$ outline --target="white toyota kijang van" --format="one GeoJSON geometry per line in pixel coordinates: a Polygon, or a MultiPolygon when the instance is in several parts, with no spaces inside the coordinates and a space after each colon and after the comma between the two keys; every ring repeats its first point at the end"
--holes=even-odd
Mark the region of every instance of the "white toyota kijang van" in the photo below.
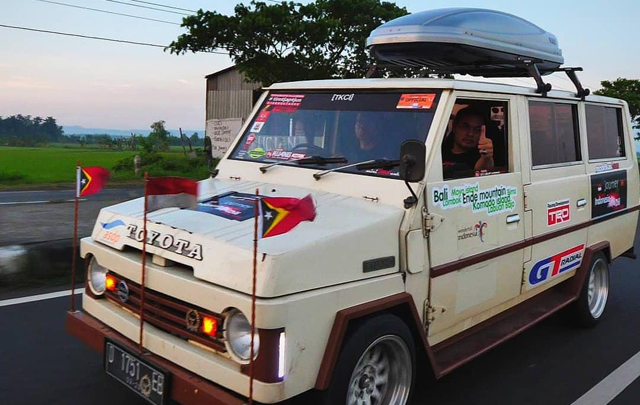
{"type": "MultiPolygon", "coordinates": [[[[569,311],[580,325],[594,325],[606,314],[610,262],[621,256],[634,257],[633,245],[640,206],[638,166],[628,108],[624,101],[591,95],[577,83],[577,92],[551,91],[541,77],[557,68],[550,59],[508,59],[512,54],[494,45],[483,65],[467,59],[471,48],[487,48],[467,41],[452,49],[456,33],[449,30],[445,49],[458,51],[457,58],[435,55],[411,21],[399,19],[373,32],[369,45],[380,60],[425,66],[435,59],[447,61],[453,72],[510,76],[531,73],[539,87],[534,88],[446,79],[365,79],[298,82],[271,85],[265,92],[212,177],[200,182],[197,209],[166,208],[149,214],[144,312],[144,355],[138,355],[143,201],[138,199],[102,209],[91,236],[82,240],[80,253],[89,263],[82,310],[67,315],[67,329],[104,356],[106,371],[152,403],[161,404],[170,398],[185,404],[244,404],[248,398],[255,189],[262,197],[313,197],[317,216],[284,234],[259,241],[255,315],[254,400],[273,404],[314,389],[327,404],[407,404],[419,367],[439,378],[559,310],[569,311]],[[104,287],[109,276],[115,288],[104,287]]],[[[448,29],[465,16],[469,22],[515,17],[496,12],[448,9],[426,15],[430,21],[448,29]]],[[[463,30],[482,40],[482,26],[475,31],[467,24],[463,30]]],[[[424,18],[420,13],[402,18],[424,18]]]]}

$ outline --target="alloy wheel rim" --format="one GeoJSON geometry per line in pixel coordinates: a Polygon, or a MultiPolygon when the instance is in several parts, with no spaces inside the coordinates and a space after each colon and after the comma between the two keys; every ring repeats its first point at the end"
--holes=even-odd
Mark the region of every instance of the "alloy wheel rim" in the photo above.
{"type": "Polygon", "coordinates": [[[598,259],[592,267],[589,275],[588,290],[588,304],[591,315],[594,319],[598,319],[604,311],[607,302],[609,287],[609,281],[606,262],[602,259],[598,259]]]}
{"type": "Polygon", "coordinates": [[[403,405],[407,403],[412,379],[412,371],[411,356],[405,342],[397,336],[387,335],[376,339],[362,354],[355,367],[348,385],[347,400],[347,405],[403,405]]]}

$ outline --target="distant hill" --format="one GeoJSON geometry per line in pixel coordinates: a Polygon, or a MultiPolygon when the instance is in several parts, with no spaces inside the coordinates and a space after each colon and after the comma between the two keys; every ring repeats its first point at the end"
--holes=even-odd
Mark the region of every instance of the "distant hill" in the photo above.
{"type": "MultiPolygon", "coordinates": [[[[101,128],[88,128],[80,126],[63,126],[64,134],[67,135],[99,135],[105,134],[113,136],[130,136],[131,133],[144,135],[148,135],[151,131],[150,129],[132,129],[128,130],[101,128]]],[[[202,138],[205,132],[203,129],[183,129],[183,134],[190,137],[195,131],[202,138]]],[[[168,129],[173,136],[179,136],[179,129],[168,129]]]]}

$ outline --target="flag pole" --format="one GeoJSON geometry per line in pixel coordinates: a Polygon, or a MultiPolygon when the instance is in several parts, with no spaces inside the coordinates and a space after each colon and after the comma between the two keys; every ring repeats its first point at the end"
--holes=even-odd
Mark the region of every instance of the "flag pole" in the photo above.
{"type": "Polygon", "coordinates": [[[259,191],[256,187],[256,192],[254,202],[254,229],[253,252],[253,278],[252,285],[251,308],[251,341],[250,352],[249,375],[250,384],[249,391],[249,404],[253,404],[253,391],[254,369],[254,349],[255,329],[256,295],[257,265],[258,237],[259,206],[259,191]]]}
{"type": "Polygon", "coordinates": [[[144,203],[143,226],[142,262],[141,284],[140,303],[140,309],[139,314],[140,320],[139,343],[139,353],[142,354],[143,350],[143,338],[144,316],[145,283],[146,273],[146,256],[147,234],[147,220],[148,198],[148,172],[145,172],[144,179],[144,203]]]}
{"type": "Polygon", "coordinates": [[[78,159],[76,169],[76,189],[74,203],[74,230],[73,237],[72,260],[71,290],[71,299],[70,308],[71,312],[75,312],[75,291],[76,273],[77,251],[77,241],[78,215],[79,207],[78,202],[81,189],[80,181],[81,175],[81,163],[78,159]]]}

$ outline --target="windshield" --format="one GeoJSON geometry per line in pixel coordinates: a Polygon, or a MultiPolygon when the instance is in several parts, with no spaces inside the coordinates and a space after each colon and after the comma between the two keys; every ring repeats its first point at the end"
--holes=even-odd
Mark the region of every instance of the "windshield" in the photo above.
{"type": "MultiPolygon", "coordinates": [[[[319,164],[307,164],[301,167],[320,169],[334,168],[343,165],[377,159],[398,159],[401,145],[405,140],[416,139],[424,142],[431,125],[440,94],[436,91],[423,90],[419,91],[369,92],[346,92],[342,93],[326,92],[279,92],[269,94],[232,153],[230,158],[261,163],[280,163],[295,166],[296,160],[311,156],[346,158],[348,163],[319,164]]],[[[398,177],[398,168],[358,171],[355,166],[340,171],[382,176],[398,177]]]]}

